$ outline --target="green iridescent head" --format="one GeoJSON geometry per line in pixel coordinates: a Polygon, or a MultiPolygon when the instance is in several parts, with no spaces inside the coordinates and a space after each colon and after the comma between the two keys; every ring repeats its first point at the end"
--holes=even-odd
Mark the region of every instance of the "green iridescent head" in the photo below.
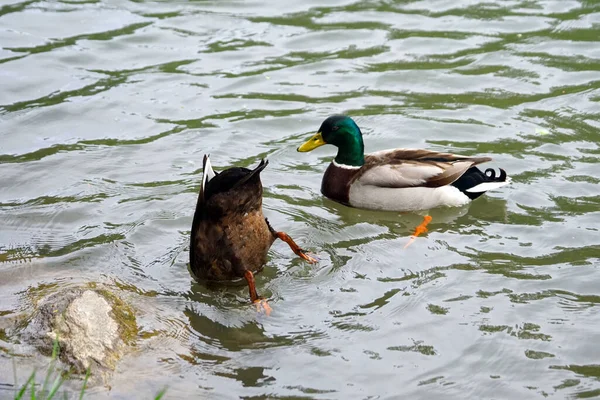
{"type": "Polygon", "coordinates": [[[364,163],[364,146],[360,129],[353,119],[344,115],[335,115],[329,117],[324,121],[316,134],[297,149],[300,152],[307,152],[326,144],[331,144],[338,147],[338,152],[334,160],[339,164],[354,166],[362,166],[364,163]]]}

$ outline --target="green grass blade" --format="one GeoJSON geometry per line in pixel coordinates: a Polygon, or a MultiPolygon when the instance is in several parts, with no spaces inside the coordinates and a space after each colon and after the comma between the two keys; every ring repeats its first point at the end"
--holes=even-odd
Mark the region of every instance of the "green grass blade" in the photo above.
{"type": "Polygon", "coordinates": [[[31,382],[31,400],[36,400],[35,387],[35,380],[34,378],[31,382]]]}
{"type": "Polygon", "coordinates": [[[19,400],[23,399],[23,397],[27,388],[31,382],[34,382],[35,374],[35,370],[30,376],[26,382],[20,390],[15,396],[15,400],[19,400]]]}
{"type": "Polygon", "coordinates": [[[154,399],[155,400],[161,400],[165,393],[166,393],[167,389],[166,387],[164,388],[158,393],[154,399]]]}
{"type": "Polygon", "coordinates": [[[46,392],[46,388],[48,384],[50,377],[52,374],[54,370],[54,366],[58,356],[59,350],[58,334],[56,334],[56,336],[53,342],[53,347],[51,359],[46,376],[43,383],[41,390],[42,395],[46,392]]]}
{"type": "Polygon", "coordinates": [[[56,360],[58,356],[59,348],[58,332],[53,342],[52,359],[52,360],[56,360]]]}
{"type": "Polygon", "coordinates": [[[56,377],[52,387],[46,399],[47,400],[51,400],[57,392],[64,381],[59,373],[57,377],[56,377]]]}
{"type": "Polygon", "coordinates": [[[46,391],[46,389],[50,378],[54,370],[54,360],[51,360],[50,365],[49,363],[48,369],[46,373],[46,375],[44,379],[40,393],[42,396],[46,391]]]}
{"type": "Polygon", "coordinates": [[[83,398],[86,387],[90,374],[91,372],[89,367],[86,372],[86,373],[81,391],[80,393],[79,400],[82,400],[83,398]]]}

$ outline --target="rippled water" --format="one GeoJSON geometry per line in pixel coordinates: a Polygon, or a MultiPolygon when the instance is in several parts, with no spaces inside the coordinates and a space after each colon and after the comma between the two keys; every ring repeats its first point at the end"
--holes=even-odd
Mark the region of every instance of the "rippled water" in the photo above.
{"type": "Polygon", "coordinates": [[[92,281],[110,285],[138,310],[141,330],[137,348],[121,361],[110,388],[95,387],[90,395],[146,399],[168,384],[167,397],[254,398],[524,398],[600,397],[600,190],[600,4],[596,1],[331,1],[327,2],[235,1],[2,1],[0,10],[0,397],[12,397],[13,365],[8,353],[16,354],[20,382],[29,371],[48,362],[10,334],[13,322],[31,311],[32,299],[61,288],[92,281]],[[335,150],[331,146],[304,155],[294,151],[328,115],[341,111],[352,115],[363,129],[368,152],[391,147],[417,147],[490,156],[513,176],[513,183],[463,208],[431,210],[430,232],[406,249],[402,248],[424,213],[405,214],[352,210],[321,197],[320,179],[335,150]],[[316,267],[303,263],[281,242],[274,244],[266,269],[257,278],[259,293],[269,297],[274,311],[269,318],[248,305],[245,286],[209,288],[192,280],[188,270],[188,237],[201,175],[202,154],[210,152],[215,166],[252,166],[265,156],[271,163],[264,173],[265,213],[273,225],[322,258],[316,267]]]}

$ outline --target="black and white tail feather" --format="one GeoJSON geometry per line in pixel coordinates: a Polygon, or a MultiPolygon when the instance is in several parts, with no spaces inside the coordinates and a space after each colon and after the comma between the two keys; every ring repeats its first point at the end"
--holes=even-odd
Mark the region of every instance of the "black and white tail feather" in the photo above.
{"type": "Polygon", "coordinates": [[[478,167],[471,167],[468,171],[452,184],[472,200],[477,198],[486,192],[506,185],[510,183],[511,179],[503,169],[499,168],[500,173],[497,177],[495,169],[489,168],[482,172],[478,167]]]}
{"type": "Polygon", "coordinates": [[[205,191],[206,184],[216,176],[216,174],[212,167],[210,160],[210,154],[205,154],[203,160],[203,176],[201,185],[201,189],[202,197],[205,191]]]}

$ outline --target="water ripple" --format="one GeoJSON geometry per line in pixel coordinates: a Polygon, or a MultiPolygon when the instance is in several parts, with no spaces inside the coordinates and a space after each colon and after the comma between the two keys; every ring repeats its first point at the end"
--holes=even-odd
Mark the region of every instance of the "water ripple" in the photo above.
{"type": "MultiPolygon", "coordinates": [[[[306,2],[25,1],[8,0],[0,6],[0,196],[0,270],[4,278],[0,284],[0,351],[21,354],[19,364],[35,365],[26,350],[12,351],[14,315],[30,311],[29,296],[85,282],[104,282],[124,294],[138,312],[141,329],[136,351],[123,360],[110,392],[116,397],[151,396],[166,384],[172,397],[249,398],[350,398],[355,397],[466,398],[594,397],[600,389],[597,379],[599,226],[600,221],[597,171],[600,88],[599,5],[592,1],[358,1],[306,2]],[[489,166],[506,168],[514,182],[460,209],[431,210],[430,231],[403,249],[423,215],[353,210],[321,197],[319,181],[335,150],[326,147],[304,155],[294,151],[329,114],[349,112],[361,126],[368,152],[391,147],[421,147],[495,158],[489,166]],[[270,164],[263,174],[265,214],[273,225],[322,258],[318,266],[304,264],[278,241],[256,283],[273,308],[271,316],[255,313],[243,282],[220,287],[193,282],[188,270],[188,236],[205,153],[210,153],[217,170],[228,165],[251,166],[268,156],[270,164]]],[[[13,366],[1,356],[0,371],[13,366]]]]}

